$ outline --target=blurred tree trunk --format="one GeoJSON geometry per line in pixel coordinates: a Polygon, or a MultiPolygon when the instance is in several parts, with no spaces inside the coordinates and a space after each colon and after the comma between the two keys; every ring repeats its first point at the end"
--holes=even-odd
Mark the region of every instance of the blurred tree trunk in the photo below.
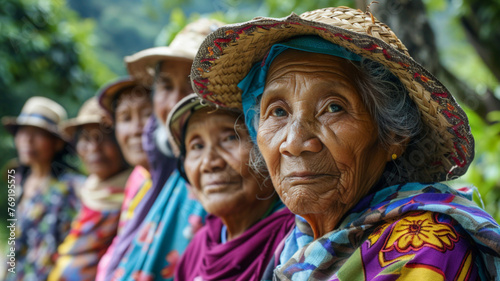
{"type": "MultiPolygon", "coordinates": [[[[500,101],[493,94],[492,90],[488,89],[485,93],[479,94],[463,81],[455,76],[452,72],[442,65],[440,61],[434,33],[428,21],[425,6],[421,0],[387,0],[371,5],[370,9],[377,18],[391,27],[391,28],[406,46],[411,56],[437,77],[453,94],[459,101],[477,113],[481,118],[487,122],[486,116],[490,111],[500,110],[500,101]]],[[[358,8],[364,11],[367,6],[358,6],[364,4],[364,1],[358,0],[356,4],[358,8]]],[[[474,33],[471,28],[468,32],[474,33]]]]}
{"type": "Polygon", "coordinates": [[[500,41],[500,34],[498,14],[499,4],[484,3],[481,1],[467,1],[464,3],[469,5],[466,14],[460,17],[460,21],[464,29],[468,39],[476,50],[478,54],[491,71],[498,81],[500,81],[500,57],[498,54],[499,49],[498,45],[500,41]]]}

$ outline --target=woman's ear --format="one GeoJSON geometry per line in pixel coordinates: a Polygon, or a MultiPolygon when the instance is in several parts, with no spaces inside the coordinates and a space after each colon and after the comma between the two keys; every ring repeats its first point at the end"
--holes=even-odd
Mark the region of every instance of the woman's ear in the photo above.
{"type": "Polygon", "coordinates": [[[59,152],[63,150],[64,148],[66,143],[62,140],[58,138],[56,138],[55,149],[56,152],[59,152]]]}
{"type": "Polygon", "coordinates": [[[390,145],[387,151],[388,152],[387,161],[391,161],[395,160],[400,157],[405,151],[410,140],[410,138],[408,137],[403,137],[394,135],[393,139],[398,141],[393,144],[390,145]]]}

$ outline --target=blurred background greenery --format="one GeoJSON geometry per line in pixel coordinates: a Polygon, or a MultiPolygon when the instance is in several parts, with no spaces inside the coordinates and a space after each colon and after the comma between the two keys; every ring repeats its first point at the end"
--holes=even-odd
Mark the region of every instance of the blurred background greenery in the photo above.
{"type": "MultiPolygon", "coordinates": [[[[109,80],[126,74],[123,57],[149,47],[167,45],[176,33],[190,21],[202,16],[215,18],[230,23],[246,21],[257,16],[282,17],[294,12],[298,14],[306,11],[324,7],[344,5],[365,10],[368,3],[363,0],[225,0],[208,1],[196,0],[145,0],[141,2],[126,0],[66,0],[0,0],[0,116],[17,115],[28,98],[35,95],[45,96],[56,100],[66,108],[70,117],[75,116],[80,105],[109,80]]],[[[408,48],[411,55],[440,79],[452,92],[467,112],[476,142],[475,159],[466,175],[452,184],[457,185],[473,185],[478,188],[487,211],[500,221],[500,50],[500,0],[379,0],[380,4],[371,4],[371,10],[376,17],[389,25],[408,48]]],[[[7,162],[16,156],[12,138],[1,126],[0,131],[0,167],[5,167],[7,162]]],[[[0,184],[0,225],[5,223],[7,182],[4,178],[0,184]]]]}

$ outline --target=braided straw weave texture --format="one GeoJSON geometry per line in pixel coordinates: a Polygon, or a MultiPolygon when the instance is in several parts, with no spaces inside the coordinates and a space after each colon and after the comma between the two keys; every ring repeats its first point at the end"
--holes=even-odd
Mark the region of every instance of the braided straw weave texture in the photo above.
{"type": "Polygon", "coordinates": [[[420,110],[424,128],[415,145],[409,147],[398,162],[408,171],[408,180],[425,181],[440,181],[447,180],[465,173],[474,156],[474,141],[470,131],[466,115],[446,88],[431,74],[411,58],[406,48],[389,27],[379,21],[369,13],[345,7],[318,9],[298,16],[292,13],[289,17],[279,19],[267,18],[257,18],[245,23],[224,26],[208,36],[202,45],[194,61],[191,76],[195,92],[208,101],[220,106],[236,108],[241,108],[241,90],[236,86],[247,74],[253,65],[263,59],[273,44],[301,35],[315,35],[346,48],[352,52],[380,63],[396,75],[407,89],[411,98],[420,110]]]}

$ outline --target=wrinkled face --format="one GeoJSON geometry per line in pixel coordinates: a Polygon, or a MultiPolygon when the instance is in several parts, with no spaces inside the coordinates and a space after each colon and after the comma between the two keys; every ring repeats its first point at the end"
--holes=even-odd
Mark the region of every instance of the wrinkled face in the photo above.
{"type": "Polygon", "coordinates": [[[262,187],[262,178],[254,174],[248,165],[250,152],[252,145],[250,138],[241,118],[237,121],[237,115],[225,111],[219,110],[215,112],[207,113],[211,109],[201,109],[192,115],[189,121],[185,139],[186,155],[184,165],[187,176],[197,197],[207,212],[222,217],[239,212],[244,212],[250,210],[257,210],[269,202],[261,198],[268,197],[273,192],[271,187],[266,188],[262,187]]]}
{"type": "Polygon", "coordinates": [[[269,69],[265,89],[262,97],[260,119],[257,141],[270,173],[275,188],[284,202],[291,211],[299,215],[335,212],[345,212],[361,199],[381,175],[390,155],[379,144],[377,136],[377,125],[368,112],[353,82],[356,70],[347,60],[333,56],[288,50],[276,58],[269,69]]]}
{"type": "Polygon", "coordinates": [[[153,102],[154,111],[156,116],[165,124],[169,113],[176,103],[186,96],[193,92],[189,77],[192,61],[180,60],[170,60],[161,62],[161,67],[153,86],[154,89],[153,102]]]}
{"type": "Polygon", "coordinates": [[[117,143],[110,128],[106,128],[99,124],[85,124],[79,130],[76,148],[79,155],[82,161],[89,173],[97,175],[100,179],[105,180],[120,172],[125,166],[124,160],[117,143]]]}
{"type": "Polygon", "coordinates": [[[152,113],[152,105],[148,93],[144,91],[137,91],[133,88],[125,90],[118,98],[117,105],[115,112],[115,135],[122,152],[127,162],[131,165],[140,165],[144,167],[148,167],[148,163],[147,156],[142,146],[142,134],[144,126],[152,113]]]}
{"type": "Polygon", "coordinates": [[[14,139],[19,159],[22,164],[27,166],[36,165],[50,165],[56,153],[63,148],[64,142],[45,130],[34,126],[21,126],[17,131],[14,139]]]}

